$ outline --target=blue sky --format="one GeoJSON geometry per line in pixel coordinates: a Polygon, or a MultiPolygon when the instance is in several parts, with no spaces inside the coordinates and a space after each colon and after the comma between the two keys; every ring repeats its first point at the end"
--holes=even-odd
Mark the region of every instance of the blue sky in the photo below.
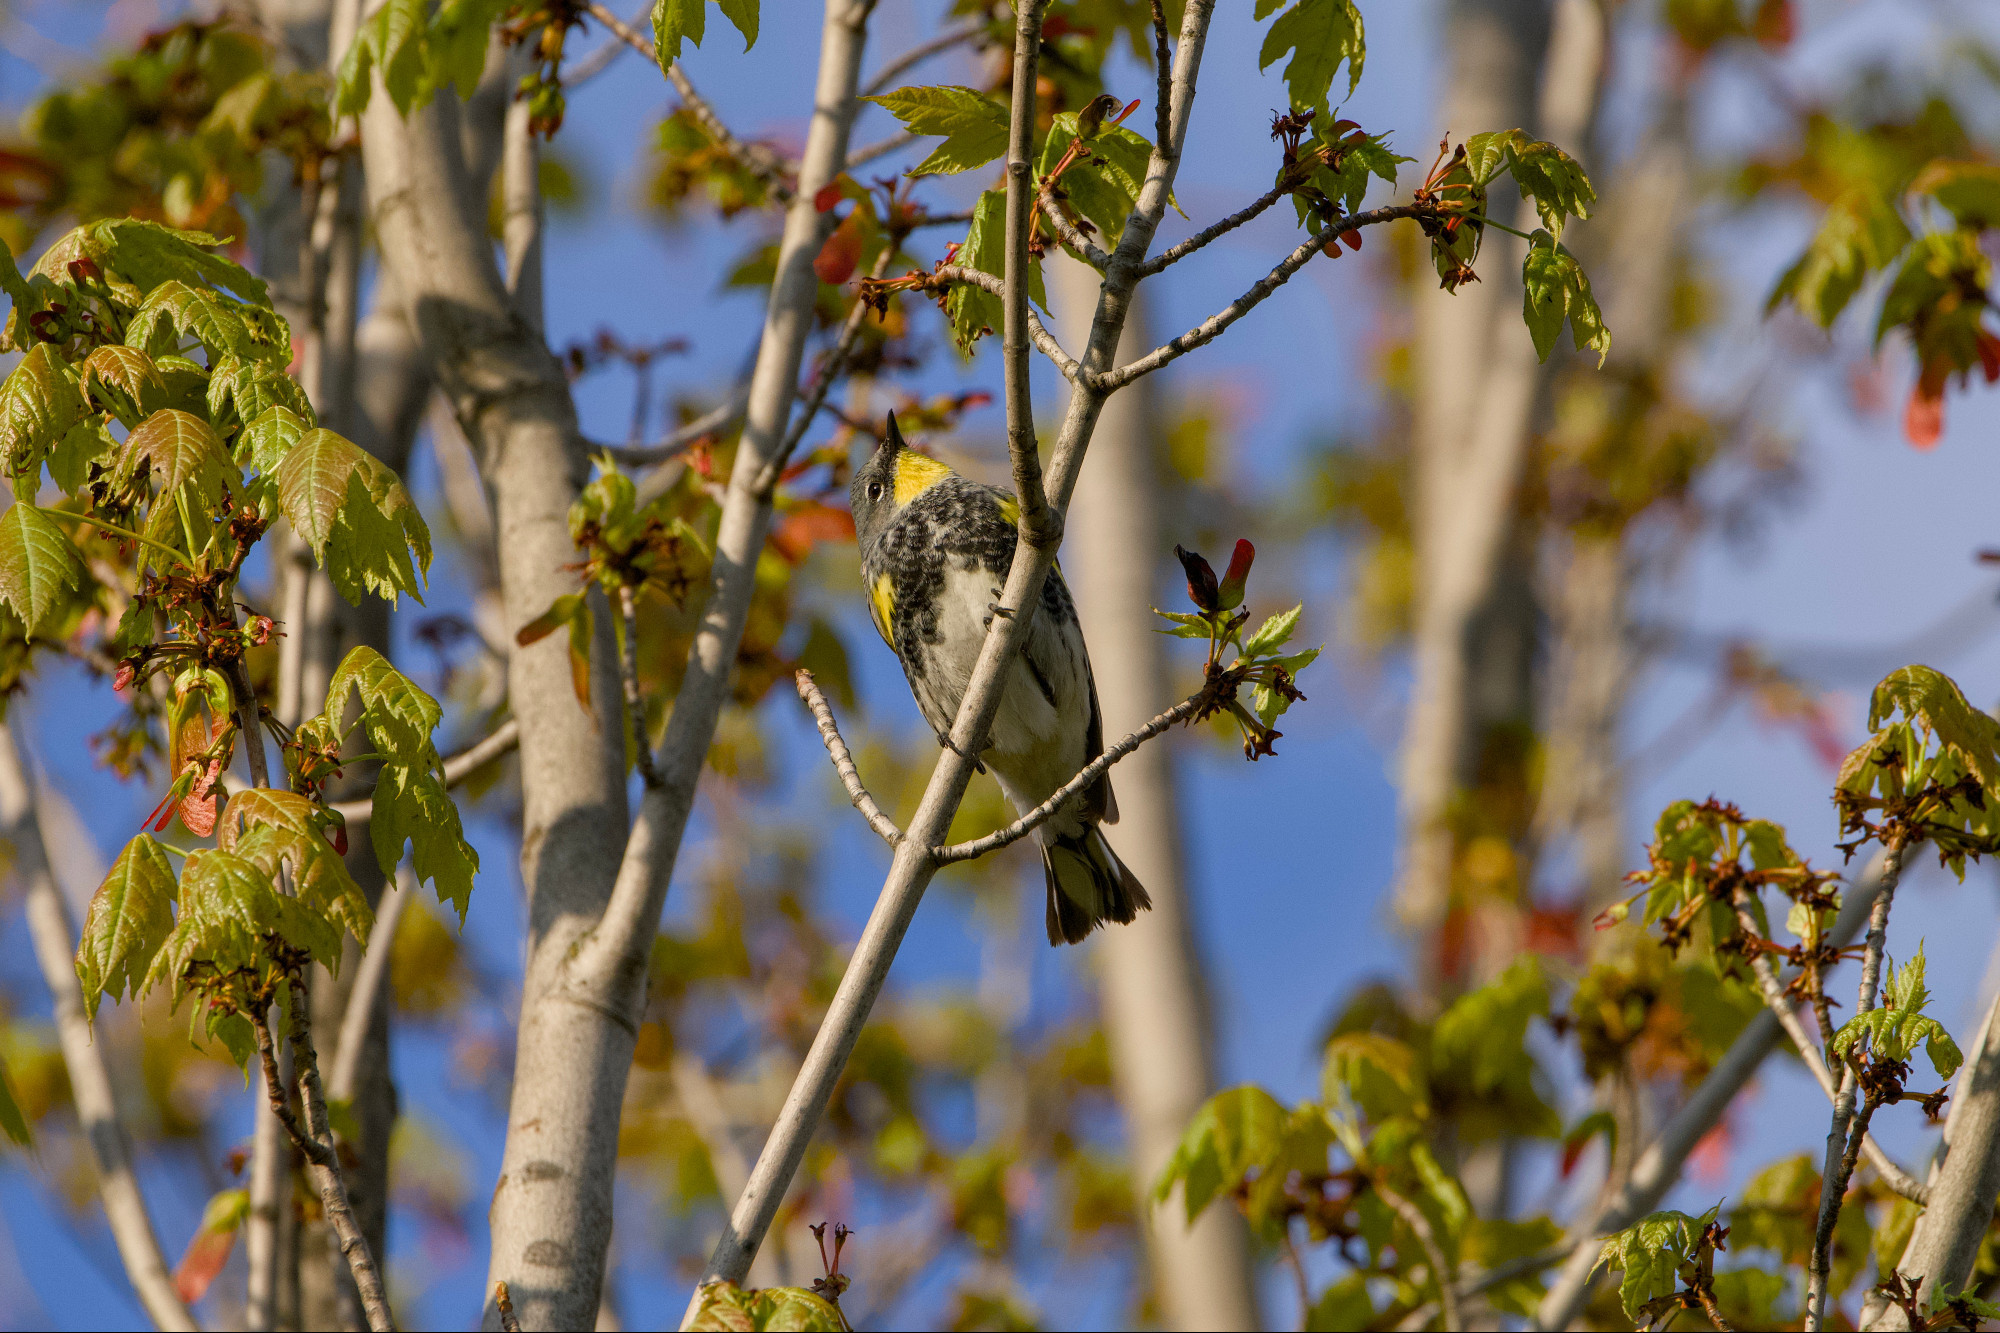
{"type": "MultiPolygon", "coordinates": [[[[1859,741],[1867,687],[1919,649],[1982,702],[2000,699],[2000,647],[1993,636],[1995,579],[1970,554],[1991,540],[2000,473],[1990,396],[1953,399],[1946,440],[1928,454],[1910,449],[1888,416],[1858,417],[1838,376],[1794,368],[1770,377],[1762,407],[1797,442],[1805,484],[1742,545],[1702,537],[1683,550],[1672,583],[1649,596],[1642,613],[1698,644],[1742,637],[1767,645],[1789,668],[1838,690],[1846,744],[1859,741]]],[[[1250,766],[1216,747],[1182,746],[1200,939],[1213,974],[1225,1077],[1298,1098],[1317,1088],[1315,1037],[1334,1003],[1360,979],[1398,970],[1402,950],[1382,907],[1393,868],[1393,764],[1403,672],[1394,662],[1373,673],[1328,657],[1276,760],[1250,766]]],[[[572,98],[561,151],[581,163],[599,206],[551,222],[548,325],[556,345],[609,326],[633,342],[688,335],[692,354],[664,363],[661,389],[698,392],[733,373],[758,326],[760,301],[719,290],[747,238],[701,221],[668,231],[637,208],[639,152],[670,97],[655,71],[628,57],[572,98]]],[[[1165,372],[1169,392],[1223,391],[1236,414],[1228,424],[1251,485],[1274,486],[1305,443],[1365,424],[1370,388],[1355,379],[1378,299],[1361,264],[1317,264],[1222,340],[1165,372]]],[[[1667,800],[1713,793],[1783,822],[1819,864],[1834,863],[1831,775],[1801,740],[1738,707],[1666,768],[1634,775],[1630,809],[1633,837],[1667,800]]],[[[399,1039],[396,1064],[405,1099],[465,1157],[471,1250],[450,1257],[418,1252],[406,1227],[391,1256],[400,1280],[423,1287],[406,1319],[453,1328],[472,1319],[484,1280],[483,1205],[498,1162],[500,1126],[487,1101],[445,1076],[445,1042],[419,1030],[399,1039]]],[[[1245,6],[1225,6],[1210,42],[1179,200],[1195,223],[1169,222],[1165,243],[1269,186],[1268,118],[1281,86],[1255,72],[1257,33],[1245,6]]],[[[91,1327],[137,1323],[137,1310],[99,1271],[26,1162],[0,1172],[0,1326],[91,1327]]],[[[818,37],[816,6],[770,4],[755,52],[720,22],[688,61],[692,76],[738,129],[797,140],[818,37]]],[[[1975,869],[1963,886],[1929,868],[1910,877],[1891,931],[1900,958],[1924,938],[1945,1020],[1967,1038],[1991,984],[1989,955],[2000,919],[1989,872],[1975,869]]],[[[113,851],[154,797],[96,774],[80,741],[111,714],[109,696],[58,675],[17,705],[50,781],[81,810],[99,855],[113,851]]],[[[1428,159],[1436,5],[1368,3],[1369,73],[1345,113],[1428,159]]],[[[1720,1174],[1684,1185],[1681,1201],[1707,1206],[1747,1168],[1824,1140],[1822,1099],[1803,1072],[1774,1064],[1733,1117],[1734,1148],[1720,1174]]],[[[1773,335],[1756,321],[1761,296],[1799,230],[1780,218],[1721,227],[1711,275],[1737,312],[1701,375],[1720,391],[1773,335]]],[[[1176,269],[1154,308],[1159,333],[1190,326],[1237,295],[1294,242],[1289,210],[1279,209],[1176,269]]],[[[500,829],[474,826],[486,866],[467,937],[512,1004],[523,915],[511,851],[500,829]]],[[[49,78],[21,25],[82,50],[107,22],[98,6],[24,5],[0,32],[0,102],[23,105],[49,78]]],[[[918,916],[893,984],[920,987],[970,975],[979,947],[962,896],[936,895],[918,916]]],[[[1925,31],[1888,1],[1839,8],[1837,30],[1807,48],[1794,75],[1807,85],[1884,45],[1923,50],[1925,31]]],[[[1635,747],[1673,722],[1711,689],[1714,659],[1694,652],[1649,666],[1627,727],[1635,747]]],[[[851,819],[828,838],[824,869],[836,918],[858,932],[887,858],[851,819]]],[[[621,1233],[619,1291],[632,1327],[676,1316],[685,1293],[646,1251],[644,1224],[621,1233]]],[[[780,807],[823,812],[824,763],[809,724],[779,699],[773,728],[784,739],[780,807]]],[[[858,674],[876,720],[916,725],[899,673],[855,612],[858,674]]],[[[1339,552],[1323,541],[1308,550],[1307,639],[1338,639],[1339,552]]],[[[189,1233],[207,1187],[155,1171],[155,1206],[170,1249],[189,1233]]],[[[579,402],[590,434],[622,438],[628,401],[616,376],[585,381],[579,402]]],[[[1101,1291],[1073,1305],[1054,1263],[1032,1278],[1051,1310],[1079,1324],[1112,1321],[1123,1307],[1101,1291]]],[[[1088,947],[1037,954],[1037,993],[1055,1004],[1089,979],[1088,947]]],[[[1702,133],[1718,145],[1756,135],[1762,110],[1753,91],[1717,98],[1702,133]]],[[[38,992],[17,913],[0,926],[0,977],[22,998],[38,992]]],[[[998,389],[997,361],[985,350],[969,367],[936,357],[925,387],[998,389]]],[[[1912,1163],[1928,1144],[1914,1111],[1879,1127],[1885,1146],[1912,1163]]],[[[926,32],[931,5],[883,0],[877,32],[926,32]]],[[[1151,78],[1122,57],[1111,86],[1131,97],[1150,94],[1151,78]]],[[[937,186],[937,207],[964,206],[981,182],[966,177],[937,186]]],[[[147,25],[145,0],[120,0],[109,21],[123,32],[147,25]]],[[[994,406],[967,417],[967,434],[998,436],[994,406]]],[[[921,82],[965,77],[945,59],[918,71],[921,82]]],[[[863,143],[894,128],[878,110],[856,132],[863,143]]],[[[453,579],[441,573],[432,610],[450,610],[453,579]]],[[[1045,411],[1058,400],[1052,374],[1036,384],[1045,411]]]]}

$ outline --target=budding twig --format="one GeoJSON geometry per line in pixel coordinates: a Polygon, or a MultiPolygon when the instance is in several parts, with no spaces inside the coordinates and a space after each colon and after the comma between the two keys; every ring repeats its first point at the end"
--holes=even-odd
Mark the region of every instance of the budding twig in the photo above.
{"type": "Polygon", "coordinates": [[[894,848],[901,840],[902,832],[882,810],[862,783],[850,751],[841,736],[830,706],[809,670],[800,669],[794,675],[799,695],[813,714],[823,741],[836,770],[855,807],[884,841],[894,848]]]}
{"type": "Polygon", "coordinates": [[[1110,256],[1087,238],[1069,217],[1054,193],[1054,180],[1046,177],[1040,182],[1037,197],[1043,213],[1048,219],[1058,238],[1091,267],[1101,272],[1110,261],[1110,256]]]}
{"type": "MultiPolygon", "coordinates": [[[[850,308],[834,346],[829,352],[795,414],[779,446],[757,474],[753,489],[762,498],[774,494],[787,463],[822,408],[832,387],[846,370],[870,307],[868,300],[857,297],[850,308]]],[[[898,237],[885,246],[872,267],[869,279],[880,279],[901,243],[898,237]]]]}
{"type": "Polygon", "coordinates": [[[1464,1327],[1460,1314],[1453,1270],[1446,1260],[1428,1221],[1414,1203],[1380,1182],[1376,1182],[1373,1187],[1380,1198],[1393,1209],[1415,1235],[1426,1257],[1439,1291],[1443,1327],[1446,1333],[1456,1333],[1464,1327]]]}
{"type": "MultiPolygon", "coordinates": [[[[1028,331],[1037,348],[1042,351],[1068,380],[1076,384],[1085,373],[1077,361],[1066,353],[1030,307],[1025,311],[1028,331]]],[[[979,270],[957,265],[940,266],[928,277],[935,282],[964,282],[978,287],[995,296],[1004,296],[1005,284],[1002,278],[979,270]]]]}

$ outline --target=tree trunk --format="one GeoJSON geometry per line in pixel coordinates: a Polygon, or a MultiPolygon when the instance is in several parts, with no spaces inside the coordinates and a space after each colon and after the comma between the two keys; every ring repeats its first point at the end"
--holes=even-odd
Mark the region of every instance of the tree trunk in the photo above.
{"type": "MultiPolygon", "coordinates": [[[[566,988],[564,962],[589,936],[608,900],[626,837],[627,809],[620,697],[608,606],[597,596],[589,708],[575,697],[561,635],[525,648],[509,644],[509,693],[520,724],[523,797],[522,875],[529,899],[528,952],[507,1143],[492,1210],[492,1272],[508,1281],[522,1324],[540,1328],[590,1328],[597,1315],[610,1227],[618,1123],[633,1033],[566,988]]],[[[371,212],[387,267],[401,289],[428,363],[474,448],[493,499],[504,602],[510,625],[523,625],[576,586],[567,513],[588,471],[566,380],[547,346],[510,303],[486,233],[485,193],[467,170],[459,104],[448,93],[404,122],[379,86],[362,123],[371,212]]]]}
{"type": "MultiPolygon", "coordinates": [[[[1247,1233],[1235,1210],[1211,1207],[1189,1230],[1178,1197],[1155,1209],[1151,1186],[1215,1082],[1211,1017],[1189,900],[1172,746],[1164,739],[1133,752],[1114,773],[1120,821],[1106,833],[1119,855],[1150,892],[1154,908],[1131,924],[1103,931],[1099,948],[1102,1005],[1120,1101],[1127,1120],[1135,1194],[1154,1292],[1167,1328],[1248,1329],[1258,1326],[1247,1233]]],[[[1162,553],[1170,543],[1159,527],[1164,499],[1157,443],[1162,437],[1153,377],[1147,377],[1106,402],[1069,513],[1070,580],[1089,643],[1106,739],[1129,734],[1174,703],[1162,638],[1155,630],[1162,553]]],[[[1099,285],[1099,275],[1074,259],[1051,258],[1052,292],[1068,346],[1086,343],[1099,285]]],[[[1120,362],[1151,350],[1141,303],[1136,298],[1118,347],[1120,362]]]]}

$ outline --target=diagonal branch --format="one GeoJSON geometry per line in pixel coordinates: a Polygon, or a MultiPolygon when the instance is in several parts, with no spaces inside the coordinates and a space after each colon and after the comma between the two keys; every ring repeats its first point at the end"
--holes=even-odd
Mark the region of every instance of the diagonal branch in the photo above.
{"type": "Polygon", "coordinates": [[[848,159],[849,170],[889,155],[917,141],[920,136],[913,131],[906,130],[893,133],[855,150],[848,159]]]}
{"type": "Polygon", "coordinates": [[[590,452],[607,454],[622,467],[649,466],[675,459],[703,440],[734,425],[743,415],[748,401],[748,384],[744,383],[736,387],[722,405],[677,428],[654,445],[635,446],[590,442],[590,452]]]}
{"type": "Polygon", "coordinates": [[[1110,261],[1110,255],[1092,242],[1070,218],[1055,195],[1053,181],[1045,178],[1039,183],[1038,198],[1043,214],[1048,217],[1057,237],[1091,267],[1101,272],[1110,261]]]}
{"type": "Polygon", "coordinates": [[[88,1147],[104,1212],[125,1271],[146,1314],[159,1329],[192,1331],[198,1328],[180,1297],[154,1231],[133,1165],[130,1141],[120,1116],[103,1045],[94,1042],[75,967],[75,934],[67,905],[54,878],[40,827],[34,788],[10,727],[0,722],[0,825],[13,851],[11,870],[23,888],[25,912],[36,959],[52,999],[54,1024],[82,1135],[88,1147]]]}
{"type": "Polygon", "coordinates": [[[940,865],[973,859],[1003,848],[1023,838],[1050,818],[1068,801],[1092,784],[1115,764],[1144,744],[1176,724],[1192,717],[1209,702],[1209,691],[1203,690],[1156,716],[1145,726],[1107,749],[1040,805],[1007,826],[979,839],[934,849],[933,857],[940,865]]]}
{"type": "MultiPolygon", "coordinates": [[[[1028,167],[1043,0],[1022,0],[1017,4],[1009,151],[1008,292],[1003,292],[1010,448],[1022,518],[1000,606],[1008,613],[994,616],[951,728],[951,744],[941,756],[821,1025],[701,1280],[742,1280],[781,1204],[937,866],[931,849],[944,838],[972,776],[975,756],[983,747],[1060,541],[1062,522],[1106,394],[1085,380],[1072,395],[1050,456],[1045,489],[1027,397],[1026,352],[1029,342],[1025,252],[1031,178],[1028,167]]],[[[1184,0],[1181,36],[1174,62],[1170,134],[1155,146],[1136,202],[1101,289],[1083,365],[1096,370],[1109,364],[1128,315],[1137,269],[1168,205],[1192,110],[1196,78],[1215,0],[1184,0]]]]}
{"type": "MultiPolygon", "coordinates": [[[[1821,1053],[1819,1045],[1814,1042],[1785,991],[1768,956],[1758,952],[1752,958],[1752,968],[1761,994],[1830,1101],[1838,1099],[1838,1086],[1821,1053]]],[[[1928,1189],[1895,1163],[1871,1136],[1865,1137],[1864,1147],[1870,1162],[1891,1189],[1921,1206],[1928,1202],[1928,1189]]],[[[1735,891],[1734,905],[1739,924],[1747,934],[1755,934],[1755,922],[1749,911],[1750,896],[1748,890],[1739,885],[1735,891]]]]}
{"type": "Polygon", "coordinates": [[[830,758],[855,807],[879,836],[893,848],[901,842],[903,834],[879,806],[860,779],[852,754],[841,735],[829,704],[809,670],[800,669],[795,674],[795,683],[799,694],[812,713],[830,758]]]}
{"type": "Polygon", "coordinates": [[[899,77],[918,64],[955,47],[973,40],[985,31],[985,22],[972,20],[948,29],[930,40],[908,50],[888,63],[863,88],[861,95],[865,97],[880,94],[892,88],[899,77]]]}
{"type": "Polygon", "coordinates": [[[1432,216],[1434,210],[1424,205],[1393,205],[1354,214],[1335,221],[1301,244],[1246,293],[1201,324],[1138,359],[1096,377],[1099,387],[1109,393],[1201,346],[1207,344],[1256,307],[1343,234],[1368,226],[1398,219],[1432,216]]]}
{"type": "MultiPolygon", "coordinates": [[[[1082,372],[1079,363],[1067,354],[1030,307],[1024,313],[1029,336],[1066,378],[1076,383],[1082,372]]],[[[958,265],[946,265],[938,268],[928,275],[933,282],[962,282],[979,287],[994,296],[1004,296],[1005,284],[1002,278],[984,271],[958,265]]]]}
{"type": "MultiPolygon", "coordinates": [[[[741,140],[727,127],[713,107],[695,88],[679,61],[664,66],[664,73],[704,131],[762,182],[780,203],[789,205],[795,196],[795,189],[789,179],[792,165],[768,148],[741,140]]],[[[614,36],[658,65],[658,53],[650,42],[600,2],[588,5],[587,12],[605,26],[614,36]]]]}
{"type": "MultiPolygon", "coordinates": [[[[1623,1230],[1653,1210],[1676,1182],[1694,1147],[1707,1135],[1785,1035],[1777,1016],[1767,1010],[1755,1016],[1717,1064],[1637,1158],[1624,1180],[1607,1194],[1588,1221],[1572,1228],[1563,1246],[1568,1252],[1562,1269],[1537,1308],[1533,1327],[1542,1330],[1567,1329],[1587,1300],[1597,1272],[1595,1238],[1623,1230]]],[[[1845,896],[1838,919],[1824,937],[1837,947],[1848,943],[1868,919],[1886,878],[1887,861],[1878,861],[1865,871],[1845,896]]]]}
{"type": "MultiPolygon", "coordinates": [[[[870,308],[868,301],[856,299],[849,311],[833,348],[827,354],[797,410],[780,445],[756,476],[753,485],[754,493],[765,500],[772,497],[790,459],[825,403],[832,388],[846,371],[870,308]]],[[[872,268],[869,277],[878,280],[901,245],[893,242],[885,246],[872,268]]]]}
{"type": "Polygon", "coordinates": [[[1386,1185],[1376,1182],[1373,1186],[1377,1194],[1398,1216],[1415,1235],[1433,1272],[1433,1277],[1438,1287],[1443,1329],[1450,1333],[1456,1333],[1464,1327],[1459,1311],[1455,1276],[1428,1221],[1414,1203],[1386,1185]]]}
{"type": "Polygon", "coordinates": [[[1218,221],[1144,262],[1140,270],[1142,276],[1152,276],[1230,232],[1255,219],[1281,199],[1292,193],[1292,188],[1282,184],[1274,187],[1245,208],[1218,221]]]}

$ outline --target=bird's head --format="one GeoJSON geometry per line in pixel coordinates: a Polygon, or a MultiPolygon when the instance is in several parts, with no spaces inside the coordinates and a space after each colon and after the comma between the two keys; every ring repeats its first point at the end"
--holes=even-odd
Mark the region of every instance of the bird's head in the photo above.
{"type": "Polygon", "coordinates": [[[850,501],[859,543],[865,549],[889,525],[900,510],[938,482],[952,475],[947,465],[908,449],[892,411],[888,415],[884,437],[850,483],[850,501]]]}

